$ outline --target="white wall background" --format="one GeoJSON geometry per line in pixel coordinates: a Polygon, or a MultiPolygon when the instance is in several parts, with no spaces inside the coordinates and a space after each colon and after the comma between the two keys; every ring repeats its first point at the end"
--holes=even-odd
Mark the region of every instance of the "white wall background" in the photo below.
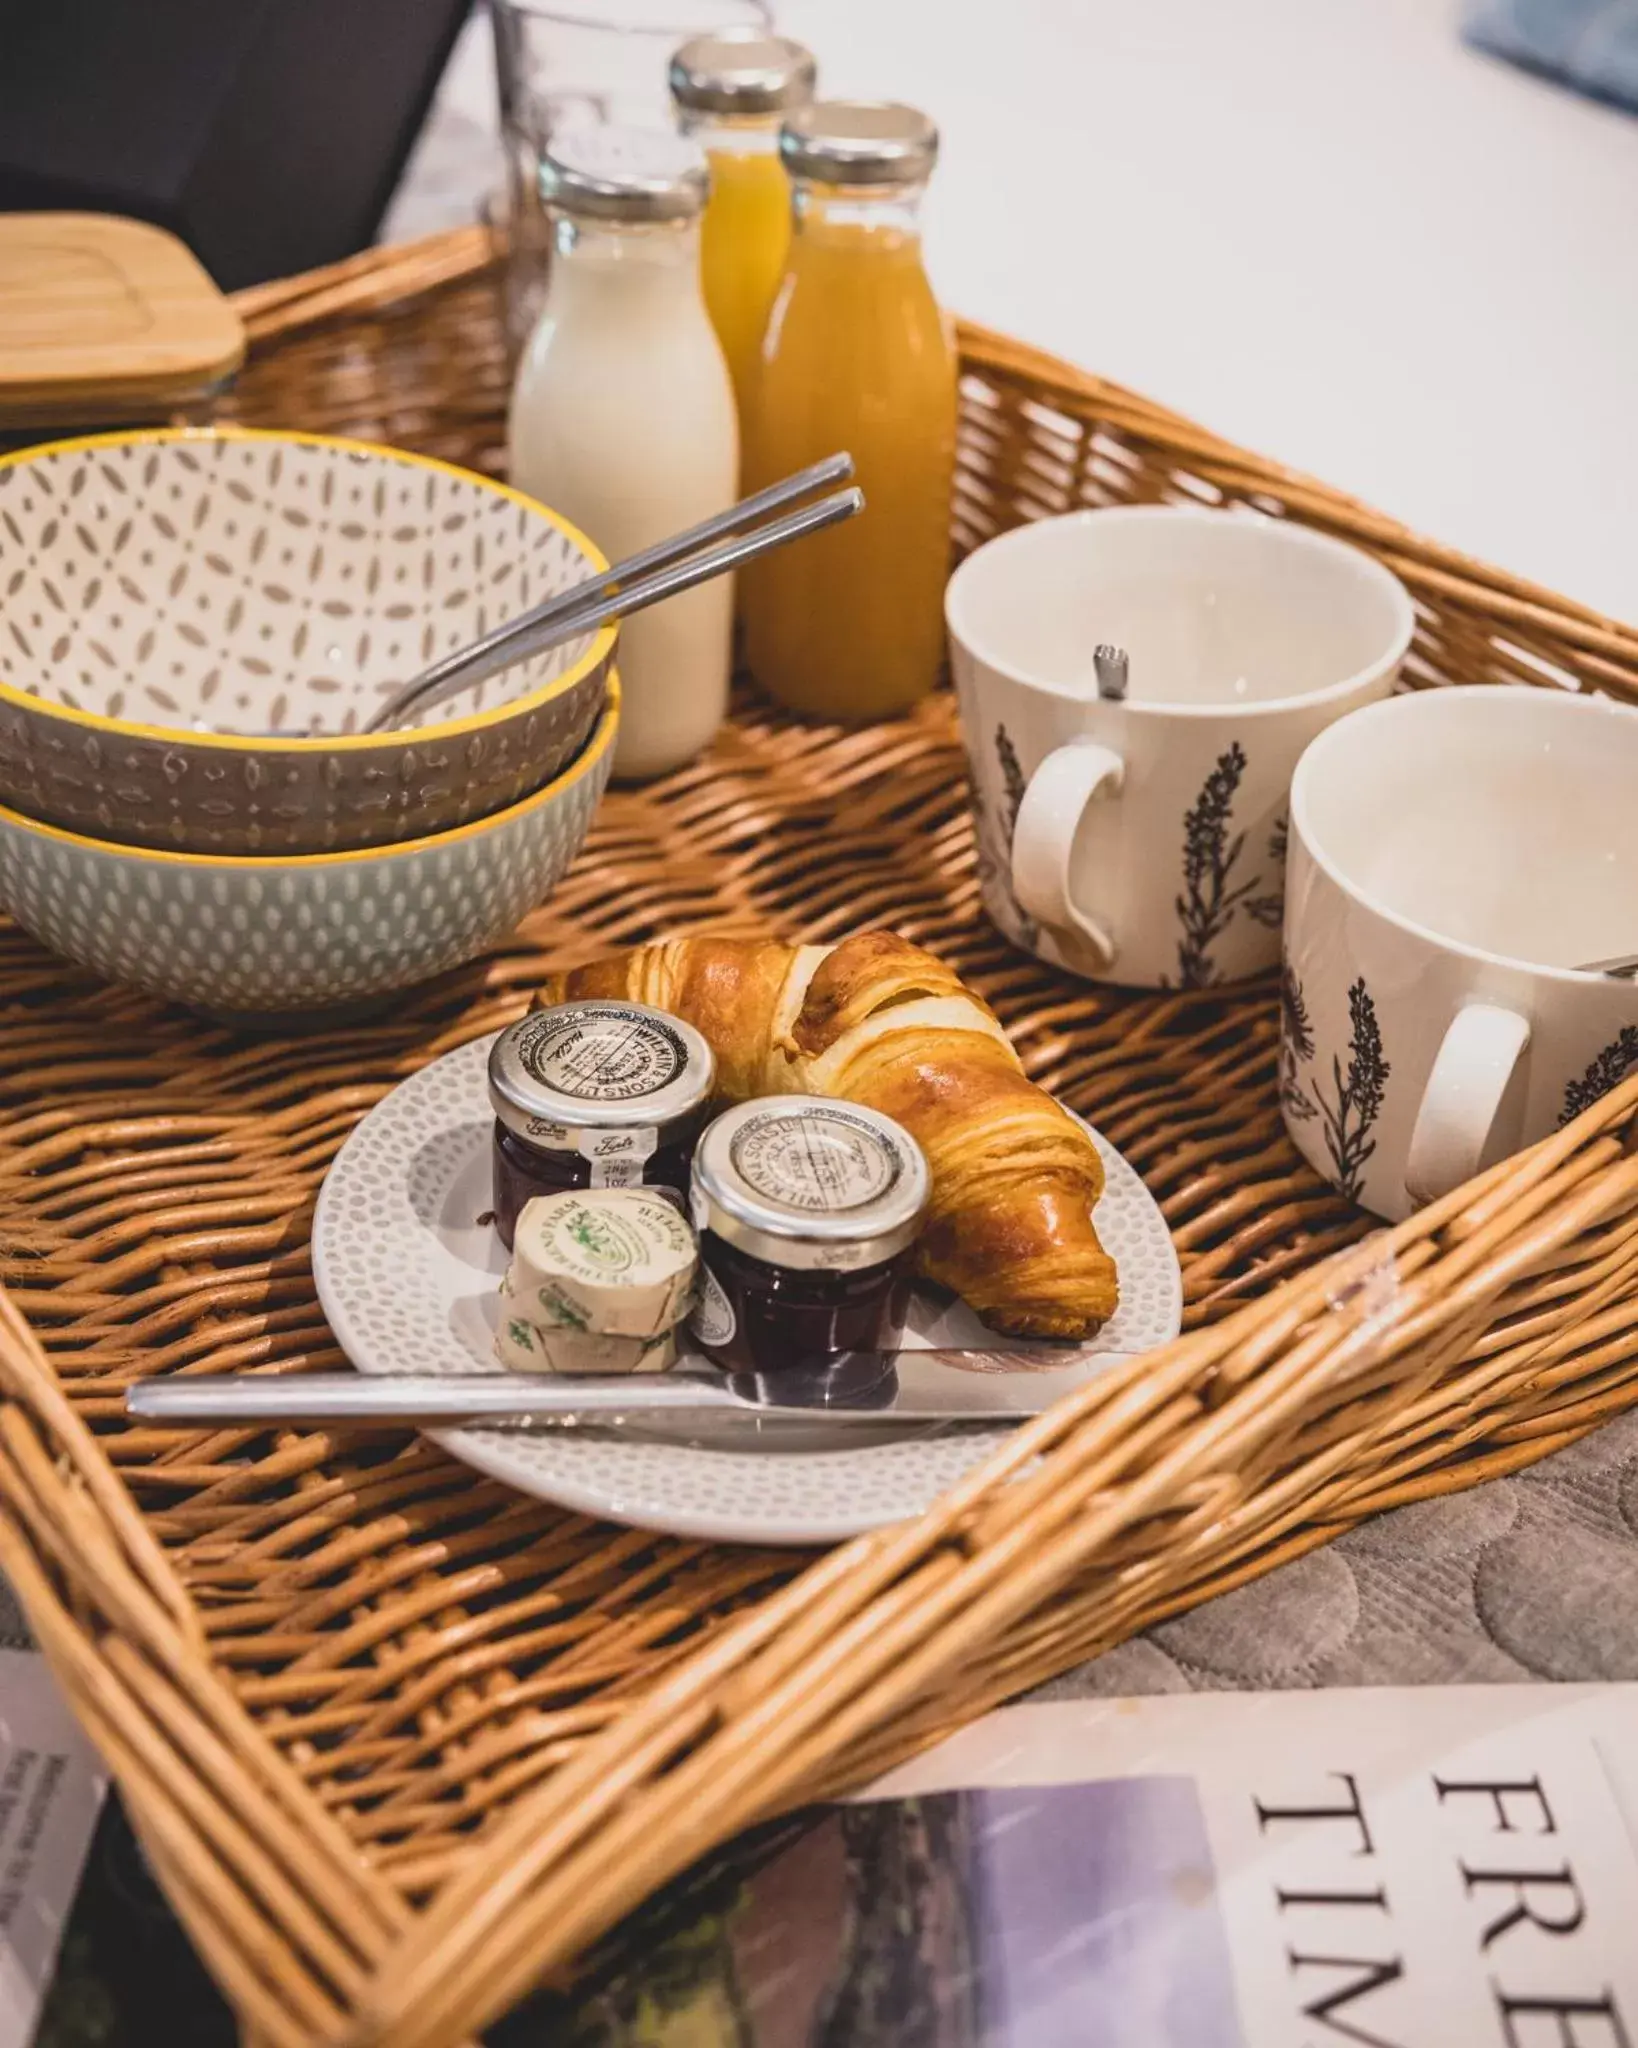
{"type": "MultiPolygon", "coordinates": [[[[929,213],[929,260],[946,303],[1158,397],[1225,434],[1351,491],[1430,534],[1627,620],[1638,621],[1638,122],[1469,52],[1457,41],[1454,0],[953,0],[777,0],[780,24],[815,47],[830,90],[913,99],[940,120],[946,148],[929,213]]],[[[467,218],[494,174],[487,25],[474,21],[459,47],[433,120],[384,232],[396,236],[467,218]]]]}

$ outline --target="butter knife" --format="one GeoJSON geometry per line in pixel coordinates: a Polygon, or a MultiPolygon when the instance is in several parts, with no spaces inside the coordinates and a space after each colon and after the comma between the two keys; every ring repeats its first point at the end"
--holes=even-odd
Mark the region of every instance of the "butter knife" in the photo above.
{"type": "Polygon", "coordinates": [[[235,1374],[140,1381],[127,1390],[126,1413],[145,1422],[203,1426],[368,1424],[425,1427],[518,1426],[737,1415],[773,1421],[968,1422],[1014,1422],[1035,1415],[1105,1371],[1125,1353],[1072,1351],[1061,1365],[1049,1353],[1027,1355],[1010,1367],[994,1354],[903,1351],[883,1363],[852,1360],[821,1374],[729,1375],[707,1367],[681,1367],[662,1373],[615,1376],[476,1373],[469,1376],[372,1377],[354,1373],[298,1375],[235,1374]]]}

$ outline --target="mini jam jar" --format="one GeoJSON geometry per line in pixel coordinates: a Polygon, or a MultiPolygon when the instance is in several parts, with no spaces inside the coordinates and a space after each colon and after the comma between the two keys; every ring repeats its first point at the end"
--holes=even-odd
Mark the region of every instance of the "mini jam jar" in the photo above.
{"type": "Polygon", "coordinates": [[[715,1058],[702,1035],[681,1019],[637,1003],[592,999],[551,1006],[531,1014],[502,1032],[489,1054],[488,1087],[494,1112],[493,1211],[497,1233],[510,1251],[519,1212],[530,1198],[584,1188],[650,1185],[669,1193],[686,1209],[692,1152],[714,1086],[715,1058]]]}
{"type": "Polygon", "coordinates": [[[920,1147],[898,1123],[865,1107],[809,1096],[766,1097],[731,1108],[708,1126],[694,1156],[691,1207],[700,1238],[701,1277],[691,1331],[702,1349],[729,1373],[762,1375],[872,1373],[890,1364],[908,1311],[913,1247],[929,1203],[929,1172],[920,1147]]]}

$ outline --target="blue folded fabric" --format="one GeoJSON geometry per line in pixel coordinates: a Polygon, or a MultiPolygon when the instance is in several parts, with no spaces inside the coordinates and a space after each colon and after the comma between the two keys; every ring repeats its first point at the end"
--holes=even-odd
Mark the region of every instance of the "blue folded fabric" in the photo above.
{"type": "Polygon", "coordinates": [[[1590,96],[1638,112],[1638,0],[1468,0],[1463,19],[1463,35],[1472,44],[1530,69],[1562,81],[1590,96]]]}

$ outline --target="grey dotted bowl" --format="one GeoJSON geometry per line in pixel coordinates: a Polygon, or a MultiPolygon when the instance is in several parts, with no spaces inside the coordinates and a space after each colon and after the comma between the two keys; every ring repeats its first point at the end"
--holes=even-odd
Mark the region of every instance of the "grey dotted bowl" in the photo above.
{"type": "Polygon", "coordinates": [[[556,780],[503,811],[441,834],[389,847],[326,855],[238,857],[183,854],[107,844],[0,809],[0,902],[25,929],[54,951],[102,976],[217,1013],[266,1019],[366,1004],[471,959],[508,933],[559,881],[579,850],[608,779],[619,712],[618,679],[610,675],[607,704],[587,748],[556,780]]]}
{"type": "Polygon", "coordinates": [[[358,730],[394,687],[432,662],[608,565],[586,538],[535,500],[476,474],[402,451],[313,435],[224,429],[134,431],[49,444],[0,459],[0,802],[61,827],[121,843],[222,855],[331,852],[427,837],[508,807],[549,781],[583,746],[602,709],[615,635],[610,627],[466,689],[409,729],[369,736],[358,730]]]}

